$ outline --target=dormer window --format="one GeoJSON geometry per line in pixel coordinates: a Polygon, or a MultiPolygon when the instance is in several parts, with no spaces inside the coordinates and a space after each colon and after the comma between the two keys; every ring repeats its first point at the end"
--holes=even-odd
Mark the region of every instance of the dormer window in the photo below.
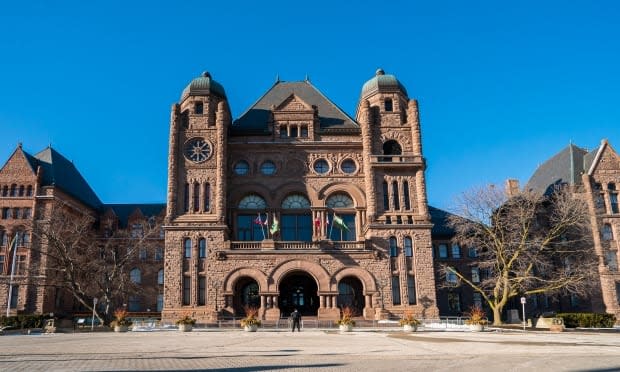
{"type": "Polygon", "coordinates": [[[201,102],[196,102],[194,105],[194,113],[200,115],[204,114],[203,113],[203,103],[201,102]]]}
{"type": "Polygon", "coordinates": [[[384,100],[385,110],[386,111],[390,112],[393,111],[393,103],[392,99],[388,98],[384,100]]]}

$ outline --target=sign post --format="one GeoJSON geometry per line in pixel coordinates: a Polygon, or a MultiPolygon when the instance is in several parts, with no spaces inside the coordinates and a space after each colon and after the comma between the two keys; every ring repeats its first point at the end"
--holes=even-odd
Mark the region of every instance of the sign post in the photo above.
{"type": "Polygon", "coordinates": [[[97,297],[93,298],[93,310],[91,322],[91,333],[94,329],[94,325],[95,311],[96,305],[98,301],[97,297]]]}
{"type": "Polygon", "coordinates": [[[520,299],[522,306],[523,325],[523,329],[525,332],[526,326],[525,309],[526,299],[525,297],[521,297],[520,299]]]}

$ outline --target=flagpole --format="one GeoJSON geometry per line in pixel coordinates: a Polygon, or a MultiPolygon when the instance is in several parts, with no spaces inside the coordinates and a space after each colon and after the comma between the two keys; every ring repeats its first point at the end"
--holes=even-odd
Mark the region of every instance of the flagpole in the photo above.
{"type": "Polygon", "coordinates": [[[266,238],[264,228],[264,226],[262,222],[262,217],[260,217],[260,212],[259,215],[259,220],[261,227],[261,232],[262,230],[264,241],[266,238]]]}
{"type": "MultiPolygon", "coordinates": [[[[332,224],[330,226],[330,232],[328,238],[331,239],[332,232],[333,230],[334,223],[333,221],[336,219],[333,217],[332,221],[332,224]]],[[[333,213],[333,216],[336,216],[335,215],[335,213],[333,213]]]]}
{"type": "MultiPolygon", "coordinates": [[[[16,232],[15,237],[14,235],[13,240],[10,245],[10,246],[14,246],[13,249],[14,249],[12,265],[8,291],[8,296],[6,315],[8,318],[10,315],[10,306],[12,298],[12,290],[13,284],[14,274],[16,263],[17,239],[18,241],[19,232],[16,232]]],[[[9,260],[10,258],[10,253],[9,255],[9,260]]]]}

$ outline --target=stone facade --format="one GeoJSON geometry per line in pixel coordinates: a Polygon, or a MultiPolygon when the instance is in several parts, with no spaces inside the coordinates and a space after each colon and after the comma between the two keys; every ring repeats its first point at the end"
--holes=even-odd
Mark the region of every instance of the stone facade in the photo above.
{"type": "Polygon", "coordinates": [[[417,102],[408,98],[406,91],[394,76],[379,72],[364,86],[355,119],[348,117],[308,82],[278,82],[252,107],[233,123],[224,90],[208,73],[191,82],[171,111],[168,198],[166,222],[166,256],[163,318],[169,320],[189,311],[201,321],[211,321],[223,316],[242,316],[245,305],[259,307],[261,316],[270,320],[285,316],[296,307],[307,315],[337,320],[341,306],[351,306],[365,319],[375,319],[412,309],[418,316],[437,317],[431,234],[431,223],[426,200],[425,163],[422,154],[417,102]],[[275,220],[279,231],[272,233],[275,220]]]}

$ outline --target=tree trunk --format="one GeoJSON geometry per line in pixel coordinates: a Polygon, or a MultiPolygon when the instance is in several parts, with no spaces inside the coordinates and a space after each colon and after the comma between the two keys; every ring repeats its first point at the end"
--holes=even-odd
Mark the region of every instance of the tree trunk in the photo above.
{"type": "Polygon", "coordinates": [[[501,315],[503,308],[503,306],[501,305],[496,305],[496,306],[492,308],[493,312],[493,325],[502,325],[501,315]]]}

